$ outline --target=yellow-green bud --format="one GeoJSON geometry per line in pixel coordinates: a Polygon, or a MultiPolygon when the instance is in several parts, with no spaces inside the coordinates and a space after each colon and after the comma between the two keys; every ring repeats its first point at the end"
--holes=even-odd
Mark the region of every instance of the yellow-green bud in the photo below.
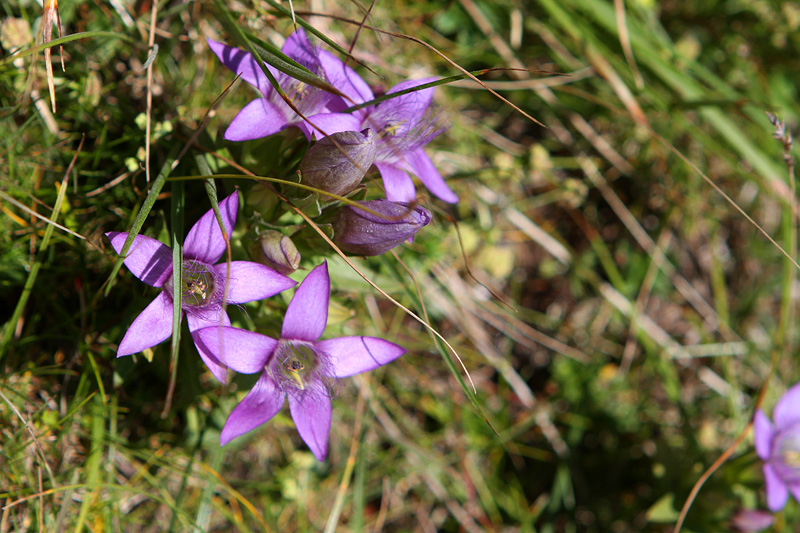
{"type": "Polygon", "coordinates": [[[271,268],[282,274],[289,274],[295,271],[299,266],[301,257],[299,252],[290,238],[277,231],[272,230],[268,230],[259,234],[257,240],[252,243],[250,247],[251,256],[253,260],[271,268]]]}

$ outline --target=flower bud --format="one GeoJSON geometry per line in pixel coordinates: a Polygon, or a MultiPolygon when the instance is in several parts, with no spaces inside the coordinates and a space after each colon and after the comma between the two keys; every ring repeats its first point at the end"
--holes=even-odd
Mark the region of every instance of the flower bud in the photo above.
{"type": "Polygon", "coordinates": [[[420,205],[410,209],[408,205],[384,200],[375,200],[357,203],[379,214],[380,216],[352,206],[346,206],[339,211],[331,223],[334,231],[333,241],[344,250],[354,254],[369,256],[380,255],[412,237],[431,220],[431,213],[420,205]]]}
{"type": "Polygon", "coordinates": [[[300,164],[299,169],[302,174],[302,183],[338,195],[343,195],[353,190],[360,183],[364,176],[375,160],[376,152],[375,135],[371,129],[366,129],[361,132],[350,131],[337,133],[320,140],[309,149],[300,164]]]}
{"type": "Polygon", "coordinates": [[[253,260],[271,268],[282,274],[289,274],[295,271],[299,267],[300,259],[300,254],[291,239],[277,231],[271,230],[267,230],[259,235],[257,240],[252,243],[250,247],[250,252],[253,260]]]}

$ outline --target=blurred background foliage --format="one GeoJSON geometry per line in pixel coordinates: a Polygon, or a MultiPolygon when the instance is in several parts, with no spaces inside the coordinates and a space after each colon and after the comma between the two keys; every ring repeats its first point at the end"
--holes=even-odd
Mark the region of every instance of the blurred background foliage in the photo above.
{"type": "MultiPolygon", "coordinates": [[[[461,199],[453,209],[421,192],[436,220],[397,255],[355,262],[386,291],[430,320],[465,360],[489,426],[471,405],[428,333],[359,279],[340,259],[331,259],[333,306],[327,335],[380,335],[409,348],[400,361],[343,384],[336,398],[329,460],[318,464],[303,446],[286,410],[268,424],[220,450],[217,439],[226,416],[255,379],[242,375],[222,387],[209,375],[187,338],[181,346],[174,405],[161,417],[171,372],[168,343],[135,357],[114,358],[128,325],[156,294],[124,270],[103,295],[116,256],[102,234],[127,229],[148,192],[144,171],[148,82],[144,67],[153,2],[63,0],[59,5],[64,35],[98,31],[64,45],[65,72],[53,50],[58,111],[50,111],[41,53],[18,58],[13,52],[30,49],[41,23],[41,7],[29,0],[3,1],[0,36],[0,265],[0,366],[0,531],[327,530],[356,531],[669,531],[696,480],[746,428],[763,385],[768,413],[786,386],[795,382],[796,269],[779,248],[796,257],[793,171],[766,111],[796,131],[800,10],[796,2],[596,0],[377,2],[367,16],[367,25],[424,41],[467,70],[506,67],[481,77],[486,84],[546,126],[537,125],[469,79],[437,89],[435,101],[449,130],[430,145],[431,157],[461,199]],[[60,223],[79,237],[48,225],[43,218],[60,223]]],[[[205,37],[232,42],[213,3],[167,1],[157,5],[152,87],[151,174],[155,176],[174,147],[183,147],[233,77],[208,50],[205,37]]],[[[764,507],[763,476],[748,437],[701,489],[682,531],[725,531],[737,510],[764,507]]],[[[459,74],[443,57],[416,42],[363,28],[352,53],[375,72],[359,71],[374,86],[387,88],[404,79],[459,74]]],[[[261,175],[277,171],[280,141],[272,138],[240,144],[223,141],[221,133],[254,92],[239,81],[210,116],[201,144],[261,175]]],[[[369,3],[294,2],[296,14],[347,48],[369,3]]],[[[225,4],[240,26],[277,46],[293,30],[292,21],[263,0],[225,4]]],[[[290,294],[232,309],[234,324],[268,333],[277,328],[290,294]]],[[[146,235],[169,238],[169,186],[144,226],[146,235]]],[[[186,183],[186,228],[209,207],[202,184],[186,183]]],[[[794,501],[777,517],[776,531],[800,520],[794,501]]],[[[193,148],[171,175],[197,175],[193,148]]],[[[225,191],[252,186],[244,179],[217,183],[225,191]]],[[[220,174],[233,170],[223,159],[206,157],[220,174]]],[[[244,239],[247,216],[241,211],[234,242],[244,239]]],[[[321,254],[303,256],[305,270],[320,262],[321,254]]]]}

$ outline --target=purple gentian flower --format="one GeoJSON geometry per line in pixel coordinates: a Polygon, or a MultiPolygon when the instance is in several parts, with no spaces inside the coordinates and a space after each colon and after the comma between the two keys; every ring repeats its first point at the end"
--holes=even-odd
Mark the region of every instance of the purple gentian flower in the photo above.
{"type": "MultiPolygon", "coordinates": [[[[445,202],[456,203],[459,199],[448,186],[422,147],[443,131],[434,124],[429,111],[434,89],[430,88],[409,93],[351,113],[322,113],[314,117],[313,123],[327,135],[344,131],[361,131],[365,128],[373,128],[378,138],[377,154],[375,163],[382,176],[388,200],[407,203],[415,202],[416,196],[414,185],[407,172],[416,175],[429,191],[445,202]]],[[[350,106],[373,100],[375,96],[367,84],[355,71],[328,52],[320,50],[319,57],[327,81],[348,97],[350,101],[337,97],[328,105],[335,111],[340,111],[350,106]]],[[[391,88],[387,95],[434,81],[436,77],[403,82],[391,88]]],[[[299,125],[309,134],[314,130],[308,123],[299,125]]]]}
{"type": "Polygon", "coordinates": [[[775,424],[773,425],[761,409],[757,410],[754,420],[754,437],[756,452],[764,462],[763,468],[766,484],[767,507],[774,512],[780,511],[787,503],[789,492],[800,502],[800,382],[789,389],[777,403],[773,413],[775,424]]]}
{"type": "Polygon", "coordinates": [[[731,526],[734,531],[745,533],[754,533],[759,532],[772,526],[775,521],[774,515],[769,512],[761,510],[754,510],[740,509],[733,517],[731,521],[731,526]]]}
{"type": "MultiPolygon", "coordinates": [[[[213,210],[208,210],[186,235],[183,251],[181,306],[201,357],[214,376],[221,381],[225,381],[226,369],[225,362],[206,350],[197,341],[196,330],[213,325],[230,325],[230,320],[222,308],[223,302],[237,304],[263,299],[296,285],[294,281],[265,266],[247,260],[215,265],[227,248],[213,210]]],[[[172,249],[157,240],[143,235],[136,236],[123,263],[139,279],[149,285],[164,289],[159,295],[133,322],[119,345],[117,356],[131,355],[161,343],[172,335],[173,323],[173,299],[176,293],[172,278],[173,268],[172,249]]],[[[238,195],[234,193],[218,204],[229,236],[235,224],[238,205],[238,195]]],[[[121,252],[128,234],[120,232],[105,233],[117,253],[121,252]]]]}
{"type": "Polygon", "coordinates": [[[335,215],[331,223],[334,232],[333,240],[340,248],[351,253],[366,256],[375,256],[386,252],[405,241],[412,239],[415,234],[431,221],[431,213],[422,206],[412,206],[381,199],[356,203],[374,211],[377,215],[354,206],[345,206],[335,215]]]}
{"type": "MultiPolygon", "coordinates": [[[[242,141],[260,138],[273,134],[302,121],[301,117],[295,113],[277,93],[255,60],[249,52],[208,39],[208,44],[224,65],[260,91],[264,97],[252,101],[239,112],[229,126],[224,135],[225,139],[233,141],[242,141]]],[[[301,112],[309,119],[317,113],[329,111],[326,105],[335,96],[327,92],[299,81],[279,71],[270,65],[266,65],[288,97],[301,112]]],[[[305,33],[301,28],[288,37],[282,49],[283,53],[307,68],[316,75],[324,77],[317,50],[310,44],[305,33]]]]}
{"type": "Polygon", "coordinates": [[[288,396],[291,414],[300,435],[318,460],[323,461],[327,455],[332,408],[331,403],[332,390],[335,380],[371,370],[394,360],[406,352],[403,348],[385,340],[372,337],[355,336],[318,340],[324,331],[327,321],[330,286],[327,264],[323,263],[312,270],[298,287],[288,307],[282,326],[281,337],[277,340],[257,333],[230,327],[210,327],[199,331],[199,337],[209,350],[225,360],[230,368],[243,373],[262,373],[249,393],[231,413],[221,433],[220,442],[223,446],[232,440],[267,422],[279,412],[288,396]]]}

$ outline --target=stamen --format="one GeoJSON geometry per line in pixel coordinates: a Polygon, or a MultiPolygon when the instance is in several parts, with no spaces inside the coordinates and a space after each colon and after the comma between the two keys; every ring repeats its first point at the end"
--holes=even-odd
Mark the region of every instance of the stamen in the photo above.
{"type": "Polygon", "coordinates": [[[329,395],[331,394],[335,380],[328,377],[330,370],[323,370],[330,366],[329,356],[324,353],[317,352],[313,344],[305,342],[292,340],[281,340],[272,361],[267,365],[267,371],[278,385],[287,393],[302,394],[309,390],[310,383],[317,382],[323,384],[329,395]]]}
{"type": "MultiPolygon", "coordinates": [[[[220,305],[222,300],[221,293],[222,287],[216,278],[216,274],[211,267],[202,263],[190,260],[184,262],[182,266],[182,280],[180,293],[182,306],[185,310],[200,310],[220,305]]],[[[164,287],[174,299],[175,292],[170,279],[164,287]]]]}

